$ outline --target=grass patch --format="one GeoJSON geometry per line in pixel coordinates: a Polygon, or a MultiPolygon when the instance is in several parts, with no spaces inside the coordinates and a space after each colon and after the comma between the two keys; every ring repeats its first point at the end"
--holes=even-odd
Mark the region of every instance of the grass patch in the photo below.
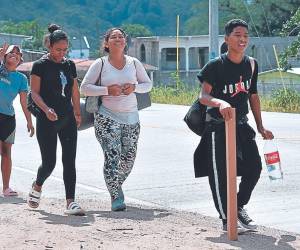
{"type": "MultiPolygon", "coordinates": [[[[269,97],[261,97],[261,107],[262,111],[275,112],[300,113],[300,94],[296,90],[290,89],[280,89],[276,91],[269,97]]],[[[162,86],[154,87],[151,92],[151,98],[153,103],[171,104],[184,105],[191,105],[195,99],[199,96],[200,89],[189,89],[181,85],[177,88],[168,86],[162,86]]]]}
{"type": "Polygon", "coordinates": [[[300,95],[297,90],[291,89],[279,89],[274,92],[270,97],[262,97],[261,100],[261,106],[262,110],[266,111],[275,112],[297,113],[300,113],[300,95]]]}
{"type": "Polygon", "coordinates": [[[151,92],[151,98],[152,102],[157,103],[168,104],[187,105],[191,105],[194,100],[199,96],[199,90],[194,89],[194,90],[187,89],[183,87],[177,88],[165,86],[162,86],[158,87],[154,87],[151,92]]]}

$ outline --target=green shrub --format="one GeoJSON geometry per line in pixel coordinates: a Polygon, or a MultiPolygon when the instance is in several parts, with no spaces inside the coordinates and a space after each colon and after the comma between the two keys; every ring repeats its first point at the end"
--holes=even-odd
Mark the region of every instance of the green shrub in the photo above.
{"type": "Polygon", "coordinates": [[[299,112],[300,108],[300,96],[298,92],[296,90],[292,89],[278,89],[280,90],[276,90],[271,96],[271,100],[270,101],[271,105],[272,105],[278,109],[282,112],[299,112]]]}
{"type": "Polygon", "coordinates": [[[165,86],[161,86],[157,87],[154,87],[151,92],[151,96],[152,102],[157,103],[170,104],[187,105],[191,105],[194,100],[199,96],[199,90],[195,89],[191,90],[187,89],[184,87],[177,88],[165,86]]]}
{"type": "MultiPolygon", "coordinates": [[[[281,112],[300,113],[300,94],[296,90],[290,89],[281,89],[276,91],[269,97],[261,97],[261,108],[263,111],[276,112],[281,112]]],[[[199,95],[200,89],[189,89],[183,85],[179,85],[179,88],[167,86],[154,87],[151,92],[151,98],[153,103],[173,104],[184,105],[191,105],[192,103],[199,95]]]]}

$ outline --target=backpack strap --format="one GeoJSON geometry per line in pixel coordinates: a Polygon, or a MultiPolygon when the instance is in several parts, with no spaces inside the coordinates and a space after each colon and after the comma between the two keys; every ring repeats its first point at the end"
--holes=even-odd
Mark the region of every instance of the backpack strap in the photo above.
{"type": "Polygon", "coordinates": [[[254,72],[255,68],[255,62],[254,58],[249,56],[249,59],[251,67],[252,73],[251,77],[253,77],[254,72]]]}

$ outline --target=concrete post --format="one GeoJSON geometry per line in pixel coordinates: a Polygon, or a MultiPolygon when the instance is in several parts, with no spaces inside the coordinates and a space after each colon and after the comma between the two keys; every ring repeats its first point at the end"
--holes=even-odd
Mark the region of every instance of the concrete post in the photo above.
{"type": "Polygon", "coordinates": [[[185,64],[186,75],[188,78],[189,66],[189,47],[185,47],[185,62],[186,66],[185,64]]]}
{"type": "Polygon", "coordinates": [[[209,59],[212,59],[219,56],[219,39],[218,37],[219,33],[218,14],[218,0],[209,0],[209,59]]]}

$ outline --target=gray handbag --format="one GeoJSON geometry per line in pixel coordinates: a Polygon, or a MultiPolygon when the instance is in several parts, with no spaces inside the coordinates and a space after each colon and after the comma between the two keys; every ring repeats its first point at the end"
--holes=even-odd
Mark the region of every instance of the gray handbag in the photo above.
{"type": "MultiPolygon", "coordinates": [[[[144,93],[135,93],[137,101],[138,110],[141,110],[151,106],[151,100],[150,93],[148,92],[144,93]]],[[[136,71],[136,64],[135,60],[133,60],[135,69],[136,71]]]]}
{"type": "MultiPolygon", "coordinates": [[[[94,113],[98,112],[100,106],[102,102],[100,96],[87,96],[85,102],[85,110],[89,113],[94,113]]],[[[104,63],[103,59],[101,58],[100,57],[102,64],[99,76],[96,82],[96,85],[100,86],[101,84],[101,76],[104,63]]]]}
{"type": "Polygon", "coordinates": [[[79,131],[87,129],[93,126],[94,124],[94,114],[87,112],[86,109],[85,101],[84,100],[80,100],[80,105],[81,121],[80,126],[78,128],[79,131]]]}

